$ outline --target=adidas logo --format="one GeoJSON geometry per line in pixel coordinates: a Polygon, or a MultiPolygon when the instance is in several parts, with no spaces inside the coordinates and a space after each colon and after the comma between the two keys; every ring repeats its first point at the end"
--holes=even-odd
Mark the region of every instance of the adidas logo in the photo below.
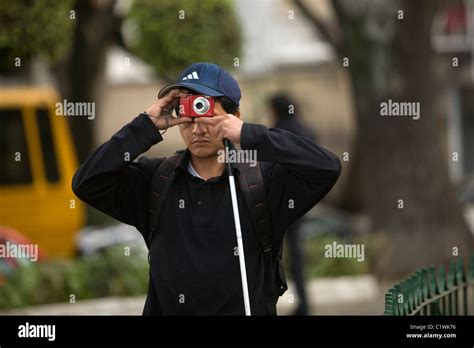
{"type": "Polygon", "coordinates": [[[192,72],[192,73],[187,75],[187,77],[185,77],[181,80],[188,80],[197,79],[195,80],[199,79],[198,75],[196,71],[192,72]]]}

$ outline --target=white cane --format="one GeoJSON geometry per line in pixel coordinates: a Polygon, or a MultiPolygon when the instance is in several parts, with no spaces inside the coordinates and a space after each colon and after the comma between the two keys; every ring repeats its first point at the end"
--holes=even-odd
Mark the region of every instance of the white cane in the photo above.
{"type": "MultiPolygon", "coordinates": [[[[237,199],[235,182],[232,169],[231,163],[227,160],[226,166],[229,179],[229,184],[230,186],[232,203],[234,220],[237,240],[239,261],[241,274],[242,286],[244,300],[245,312],[246,316],[250,316],[251,314],[246,270],[244,250],[241,229],[240,222],[240,218],[237,199]]],[[[230,153],[229,151],[231,148],[230,142],[228,139],[224,139],[224,143],[226,148],[226,153],[230,153]]]]}

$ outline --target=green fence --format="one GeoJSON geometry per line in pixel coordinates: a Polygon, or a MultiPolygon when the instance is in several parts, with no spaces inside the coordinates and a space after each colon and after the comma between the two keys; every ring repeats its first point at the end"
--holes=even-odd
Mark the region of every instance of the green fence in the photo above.
{"type": "Polygon", "coordinates": [[[385,296],[385,315],[403,316],[404,315],[474,315],[474,255],[472,255],[465,266],[461,257],[456,261],[451,261],[447,273],[443,265],[438,267],[432,266],[428,268],[420,270],[407,279],[396,285],[387,292],[385,296]]]}

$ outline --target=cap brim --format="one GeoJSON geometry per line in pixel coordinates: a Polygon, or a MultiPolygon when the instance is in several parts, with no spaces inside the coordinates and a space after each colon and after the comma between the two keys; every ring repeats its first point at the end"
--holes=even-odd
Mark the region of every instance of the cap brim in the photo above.
{"type": "Polygon", "coordinates": [[[167,93],[173,89],[182,88],[186,88],[198,93],[209,96],[213,97],[217,97],[224,96],[224,94],[211,88],[198,83],[188,82],[178,82],[180,83],[173,84],[166,86],[159,91],[158,97],[160,98],[167,94],[167,93]]]}

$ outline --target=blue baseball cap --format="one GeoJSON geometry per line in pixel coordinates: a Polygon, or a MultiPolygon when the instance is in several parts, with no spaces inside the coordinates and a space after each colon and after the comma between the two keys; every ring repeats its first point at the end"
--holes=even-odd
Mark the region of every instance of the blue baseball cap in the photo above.
{"type": "Polygon", "coordinates": [[[195,63],[185,69],[181,74],[177,82],[177,83],[166,86],[160,90],[158,97],[160,98],[167,94],[170,90],[178,88],[186,88],[203,95],[214,97],[220,97],[224,96],[230,99],[238,106],[240,101],[241,95],[240,87],[234,77],[220,66],[210,63],[200,62],[202,63],[195,63]]]}

